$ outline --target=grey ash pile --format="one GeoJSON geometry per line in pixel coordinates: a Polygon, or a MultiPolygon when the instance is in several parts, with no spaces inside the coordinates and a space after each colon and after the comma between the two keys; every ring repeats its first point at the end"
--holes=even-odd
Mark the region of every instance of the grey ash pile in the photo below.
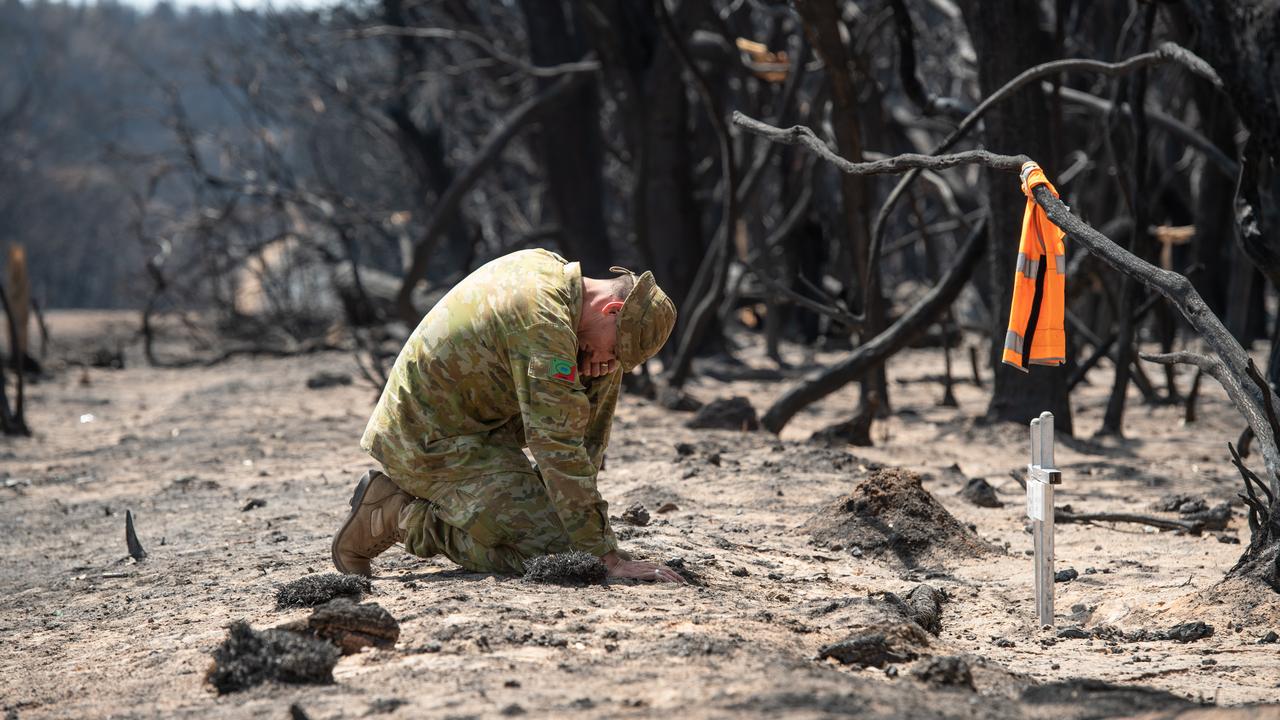
{"type": "Polygon", "coordinates": [[[371,580],[360,576],[328,573],[305,576],[284,585],[276,593],[277,608],[302,607],[314,607],[340,597],[359,597],[372,591],[371,580]]]}
{"type": "Polygon", "coordinates": [[[283,630],[271,629],[260,631],[253,630],[247,622],[240,621],[231,626],[227,638],[214,652],[214,662],[207,675],[208,682],[221,694],[239,691],[270,680],[293,683],[316,684],[328,684],[333,682],[332,671],[341,653],[337,647],[327,642],[283,630]]]}
{"type": "Polygon", "coordinates": [[[872,471],[854,487],[853,491],[821,508],[803,527],[820,546],[840,545],[846,548],[859,548],[862,553],[877,557],[892,556],[908,567],[915,567],[920,560],[974,556],[987,553],[992,549],[947,511],[922,485],[920,474],[900,468],[881,468],[872,471]]]}

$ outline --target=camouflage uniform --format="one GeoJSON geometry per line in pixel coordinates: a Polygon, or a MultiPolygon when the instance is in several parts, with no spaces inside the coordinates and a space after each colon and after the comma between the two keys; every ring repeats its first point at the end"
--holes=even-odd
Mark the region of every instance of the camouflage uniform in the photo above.
{"type": "Polygon", "coordinates": [[[406,549],[424,558],[439,553],[474,571],[521,572],[527,557],[576,549],[599,556],[617,548],[606,505],[596,488],[596,475],[606,449],[622,371],[591,379],[580,378],[577,368],[577,330],[582,303],[582,278],[579,266],[545,250],[525,250],[487,263],[456,286],[428,313],[403,347],[360,443],[383,466],[387,475],[417,499],[399,515],[406,549]],[[526,445],[537,464],[531,466],[522,449],[526,445]]]}

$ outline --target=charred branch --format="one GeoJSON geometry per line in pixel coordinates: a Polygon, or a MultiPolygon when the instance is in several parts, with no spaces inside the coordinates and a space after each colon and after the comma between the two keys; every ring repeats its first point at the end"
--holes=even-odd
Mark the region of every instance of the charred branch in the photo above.
{"type": "MultiPolygon", "coordinates": [[[[1042,207],[1050,220],[1099,259],[1125,275],[1152,288],[1171,301],[1218,356],[1216,367],[1204,369],[1223,382],[1237,407],[1257,434],[1269,470],[1274,474],[1280,467],[1280,457],[1272,431],[1263,414],[1262,393],[1246,388],[1243,381],[1249,361],[1246,352],[1211,311],[1185,276],[1156,267],[1125,250],[1076,216],[1046,186],[1038,186],[1032,192],[1033,200],[1042,207]]],[[[834,154],[808,128],[775,128],[738,114],[734,121],[748,130],[777,141],[800,143],[846,172],[892,172],[896,170],[947,167],[963,162],[975,162],[994,169],[1017,172],[1026,158],[978,151],[938,157],[910,155],[867,163],[852,163],[834,154]]],[[[802,406],[832,392],[823,385],[823,391],[815,392],[816,386],[799,395],[797,388],[784,396],[766,415],[765,426],[777,433],[802,406]]],[[[1185,63],[1184,51],[1176,52],[1163,45],[1147,62],[1156,62],[1163,52],[1185,63]]]]}
{"type": "Polygon", "coordinates": [[[787,392],[773,404],[761,419],[762,426],[777,434],[804,407],[832,393],[878,366],[921,334],[940,317],[955,299],[972,274],[985,250],[987,241],[985,222],[981,222],[970,235],[963,247],[958,251],[956,261],[951,265],[938,283],[895,322],[879,334],[861,345],[847,358],[807,379],[787,392]]]}
{"type": "Polygon", "coordinates": [[[718,229],[713,237],[712,246],[702,262],[710,264],[710,284],[699,299],[680,338],[667,380],[671,386],[678,388],[686,381],[691,368],[693,355],[705,336],[725,291],[728,268],[732,260],[733,239],[738,217],[738,182],[732,143],[721,105],[712,91],[706,78],[693,61],[663,0],[653,0],[653,5],[661,32],[690,78],[717,139],[719,150],[722,181],[723,212],[718,229]]]}
{"type": "MultiPolygon", "coordinates": [[[[947,137],[934,147],[931,156],[946,152],[971,131],[986,112],[1031,82],[1067,72],[1084,72],[1115,77],[1157,64],[1176,63],[1221,90],[1223,82],[1210,65],[1190,51],[1174,43],[1163,43],[1156,50],[1140,54],[1119,62],[1108,62],[1086,59],[1064,59],[1036,65],[1019,74],[982,101],[947,137]]],[[[874,219],[871,236],[871,257],[878,257],[882,242],[887,219],[907,188],[919,176],[919,170],[913,170],[902,177],[891,191],[874,219]]]]}
{"type": "Polygon", "coordinates": [[[872,161],[855,163],[841,157],[833,151],[808,127],[799,125],[788,128],[778,128],[735,111],[733,122],[747,131],[775,142],[804,146],[845,173],[857,176],[901,173],[918,170],[940,170],[967,164],[977,164],[999,170],[1016,173],[1031,158],[1021,155],[1002,155],[983,150],[973,150],[943,155],[930,155],[907,153],[872,161]]]}
{"type": "Polygon", "coordinates": [[[1054,512],[1054,518],[1056,522],[1067,524],[1077,523],[1110,522],[1135,523],[1167,530],[1178,530],[1198,535],[1206,529],[1204,521],[1180,520],[1129,513],[1077,513],[1058,508],[1054,512]]]}

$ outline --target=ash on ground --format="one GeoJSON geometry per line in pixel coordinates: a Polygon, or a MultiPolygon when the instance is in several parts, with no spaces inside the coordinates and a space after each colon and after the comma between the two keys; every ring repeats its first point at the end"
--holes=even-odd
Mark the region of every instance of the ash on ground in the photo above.
{"type": "Polygon", "coordinates": [[[853,492],[826,505],[801,527],[821,546],[839,545],[860,548],[862,552],[874,556],[893,556],[907,567],[916,567],[922,559],[975,556],[989,553],[992,549],[953,516],[923,488],[919,474],[900,468],[875,469],[854,487],[853,492]]]}
{"type": "Polygon", "coordinates": [[[574,551],[566,553],[539,556],[526,561],[524,578],[529,581],[552,584],[567,585],[582,585],[598,583],[604,580],[608,570],[598,557],[584,552],[574,551]]]}
{"type": "Polygon", "coordinates": [[[208,682],[221,694],[239,691],[272,680],[290,683],[329,684],[333,682],[332,671],[340,655],[339,649],[330,643],[283,630],[274,629],[254,631],[247,622],[241,621],[230,626],[227,639],[214,651],[214,662],[207,675],[208,682]]]}
{"type": "Polygon", "coordinates": [[[328,573],[316,575],[309,575],[287,583],[276,592],[277,608],[298,607],[314,607],[339,597],[357,597],[372,592],[371,580],[360,576],[328,573]]]}

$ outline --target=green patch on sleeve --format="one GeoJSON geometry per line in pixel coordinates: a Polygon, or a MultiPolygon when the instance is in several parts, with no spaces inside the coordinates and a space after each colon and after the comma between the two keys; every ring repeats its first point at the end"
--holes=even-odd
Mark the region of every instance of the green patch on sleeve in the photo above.
{"type": "Polygon", "coordinates": [[[575,387],[579,386],[578,368],[574,360],[552,355],[535,355],[530,358],[529,369],[529,375],[533,378],[558,382],[575,387]]]}

